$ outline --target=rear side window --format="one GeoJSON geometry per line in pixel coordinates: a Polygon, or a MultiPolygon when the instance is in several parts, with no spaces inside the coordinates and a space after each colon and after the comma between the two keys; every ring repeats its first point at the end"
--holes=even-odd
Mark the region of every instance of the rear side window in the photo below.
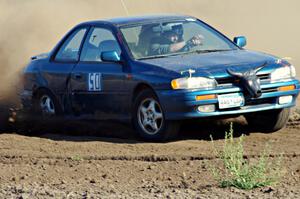
{"type": "Polygon", "coordinates": [[[121,50],[119,45],[115,37],[111,31],[107,29],[103,28],[94,28],[92,29],[91,29],[83,46],[82,52],[81,54],[80,61],[93,61],[101,62],[101,53],[107,51],[116,51],[119,55],[121,54],[121,50]]]}
{"type": "Polygon", "coordinates": [[[87,30],[88,29],[84,28],[76,31],[71,34],[60,48],[55,58],[56,61],[78,61],[79,57],[79,52],[82,41],[87,30]]]}

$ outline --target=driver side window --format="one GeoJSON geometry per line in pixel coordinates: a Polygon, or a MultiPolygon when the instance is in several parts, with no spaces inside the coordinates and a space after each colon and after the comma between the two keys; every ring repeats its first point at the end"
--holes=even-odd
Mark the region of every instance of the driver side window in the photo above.
{"type": "Polygon", "coordinates": [[[83,46],[82,52],[81,54],[80,61],[92,61],[102,62],[101,57],[101,53],[107,51],[116,51],[120,57],[121,51],[121,49],[115,37],[111,31],[107,29],[103,28],[94,28],[92,29],[91,29],[83,46]]]}

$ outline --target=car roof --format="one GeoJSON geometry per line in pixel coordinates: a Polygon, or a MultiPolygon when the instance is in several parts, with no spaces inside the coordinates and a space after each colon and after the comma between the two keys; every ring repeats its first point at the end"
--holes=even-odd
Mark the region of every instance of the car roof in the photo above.
{"type": "Polygon", "coordinates": [[[150,15],[138,16],[124,17],[107,19],[101,20],[97,20],[85,22],[80,24],[80,25],[84,24],[85,25],[110,24],[115,26],[119,26],[135,24],[142,23],[152,22],[164,20],[180,20],[188,18],[192,18],[194,19],[196,18],[191,16],[185,15],[165,14],[162,14],[160,15],[150,15]]]}

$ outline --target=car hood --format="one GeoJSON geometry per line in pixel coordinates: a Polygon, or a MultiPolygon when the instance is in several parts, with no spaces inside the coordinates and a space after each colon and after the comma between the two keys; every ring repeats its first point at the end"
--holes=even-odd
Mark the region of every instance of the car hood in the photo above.
{"type": "Polygon", "coordinates": [[[203,76],[220,77],[228,76],[226,69],[229,67],[236,71],[245,71],[262,65],[267,62],[267,65],[271,65],[275,64],[278,58],[267,54],[253,51],[245,50],[235,50],[231,51],[227,51],[196,54],[189,54],[178,56],[173,56],[161,58],[151,59],[142,60],[141,62],[157,66],[169,70],[180,73],[189,69],[192,69],[196,71],[195,75],[198,76],[199,75],[203,76]]]}

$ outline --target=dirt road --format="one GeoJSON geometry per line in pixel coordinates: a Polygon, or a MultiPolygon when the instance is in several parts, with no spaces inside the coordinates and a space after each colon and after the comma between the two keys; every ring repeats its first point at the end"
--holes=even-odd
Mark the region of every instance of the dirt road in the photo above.
{"type": "Polygon", "coordinates": [[[187,124],[181,130],[181,134],[178,140],[166,143],[146,143],[139,141],[132,136],[128,128],[120,126],[111,129],[111,125],[107,124],[101,127],[89,124],[95,128],[87,130],[86,123],[64,130],[63,135],[58,131],[42,133],[38,136],[24,136],[19,134],[7,133],[0,134],[0,198],[127,198],[300,198],[300,127],[297,121],[291,122],[287,128],[273,134],[249,133],[241,118],[235,125],[236,137],[242,133],[246,134],[245,144],[247,156],[250,160],[257,157],[264,148],[267,141],[272,147],[271,158],[284,152],[284,168],[285,174],[281,183],[274,187],[260,188],[250,191],[243,191],[233,188],[222,189],[218,187],[211,175],[209,169],[211,164],[219,164],[219,159],[213,154],[209,134],[214,135],[216,147],[222,147],[224,132],[228,127],[224,124],[187,124]],[[120,138],[113,138],[105,136],[108,131],[119,135],[120,138]],[[92,133],[102,136],[83,136],[92,133]]]}
{"type": "MultiPolygon", "coordinates": [[[[287,128],[275,133],[267,134],[251,132],[242,124],[235,125],[236,135],[246,134],[245,146],[248,159],[255,159],[268,141],[272,145],[272,157],[284,152],[284,167],[286,174],[279,185],[273,187],[261,188],[250,191],[241,191],[233,188],[223,189],[219,188],[209,172],[210,165],[217,164],[219,160],[212,152],[209,134],[212,134],[218,147],[222,146],[224,131],[228,126],[207,123],[189,125],[181,130],[181,135],[178,140],[166,143],[146,143],[136,140],[129,128],[112,124],[95,125],[95,123],[71,124],[54,124],[40,130],[37,136],[24,136],[25,132],[19,128],[11,132],[6,131],[0,132],[0,199],[5,198],[300,198],[300,117],[296,116],[287,128]]],[[[155,0],[149,1],[143,0],[137,1],[123,0],[124,5],[119,1],[91,0],[39,1],[35,0],[19,1],[2,1],[0,3],[0,23],[2,28],[0,32],[0,95],[15,95],[15,87],[18,87],[18,73],[28,61],[30,57],[43,52],[49,52],[62,36],[72,27],[80,22],[126,15],[140,15],[160,13],[180,13],[196,16],[212,25],[231,38],[237,35],[245,35],[249,40],[247,48],[273,54],[282,57],[292,57],[291,63],[299,70],[300,61],[299,52],[300,39],[299,10],[300,1],[295,0],[285,1],[244,1],[230,0],[224,1],[198,0],[185,1],[177,0],[167,1],[155,0]]],[[[0,106],[0,123],[6,117],[0,106]]]]}

